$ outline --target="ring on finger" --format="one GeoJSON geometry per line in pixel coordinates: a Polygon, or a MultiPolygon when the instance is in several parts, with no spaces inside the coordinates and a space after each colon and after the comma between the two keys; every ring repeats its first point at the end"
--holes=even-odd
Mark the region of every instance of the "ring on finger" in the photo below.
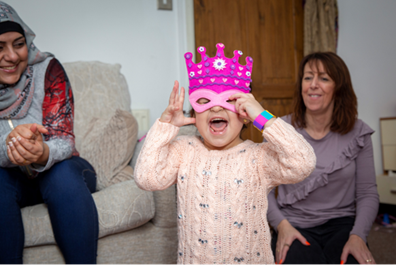
{"type": "Polygon", "coordinates": [[[290,245],[286,243],[285,242],[284,246],[290,247],[290,245]]]}
{"type": "Polygon", "coordinates": [[[281,251],[278,249],[275,251],[279,253],[281,251]]]}
{"type": "Polygon", "coordinates": [[[369,263],[373,260],[370,259],[367,259],[366,262],[369,263]]]}

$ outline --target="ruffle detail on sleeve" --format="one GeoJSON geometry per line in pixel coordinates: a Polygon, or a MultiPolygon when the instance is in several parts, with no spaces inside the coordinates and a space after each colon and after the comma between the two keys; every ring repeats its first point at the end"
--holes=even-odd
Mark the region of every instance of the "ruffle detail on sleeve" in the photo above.
{"type": "Polygon", "coordinates": [[[291,185],[287,185],[286,195],[277,197],[278,203],[282,206],[290,205],[296,202],[307,198],[309,194],[315,190],[328,184],[328,175],[347,166],[357,157],[359,153],[365,145],[364,139],[366,135],[374,133],[374,131],[366,124],[362,120],[357,120],[354,129],[351,133],[355,135],[352,138],[348,144],[335,161],[326,167],[322,173],[314,177],[311,176],[299,183],[291,185]]]}

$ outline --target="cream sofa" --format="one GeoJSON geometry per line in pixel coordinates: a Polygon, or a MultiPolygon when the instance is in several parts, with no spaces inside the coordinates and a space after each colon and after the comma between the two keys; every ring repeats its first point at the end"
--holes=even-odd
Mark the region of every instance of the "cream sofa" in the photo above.
{"type": "MultiPolygon", "coordinates": [[[[87,159],[94,167],[98,176],[98,191],[93,196],[98,210],[99,220],[98,263],[176,263],[177,257],[176,197],[174,185],[165,191],[151,192],[140,190],[136,185],[133,179],[133,169],[139,152],[144,142],[137,143],[136,149],[137,122],[130,113],[131,103],[127,85],[124,77],[120,72],[121,65],[112,65],[99,62],[76,62],[63,64],[72,85],[75,105],[75,125],[76,147],[82,157],[87,159]]],[[[64,263],[64,259],[55,242],[46,205],[42,204],[21,209],[25,232],[25,247],[23,257],[24,263],[64,263]]]]}

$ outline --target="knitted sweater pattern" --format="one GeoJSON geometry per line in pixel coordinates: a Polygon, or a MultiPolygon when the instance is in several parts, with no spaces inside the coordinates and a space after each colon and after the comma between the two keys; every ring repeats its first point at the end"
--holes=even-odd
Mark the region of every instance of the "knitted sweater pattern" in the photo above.
{"type": "Polygon", "coordinates": [[[178,238],[178,263],[227,263],[231,264],[250,263],[274,263],[271,247],[271,237],[267,220],[268,194],[276,185],[297,183],[308,177],[315,168],[316,158],[312,148],[301,135],[297,133],[293,127],[278,118],[263,134],[267,142],[258,144],[248,140],[227,150],[207,150],[199,136],[181,136],[176,138],[179,128],[170,124],[157,121],[150,130],[137,162],[135,170],[135,181],[140,188],[152,191],[165,189],[177,183],[178,238]]]}

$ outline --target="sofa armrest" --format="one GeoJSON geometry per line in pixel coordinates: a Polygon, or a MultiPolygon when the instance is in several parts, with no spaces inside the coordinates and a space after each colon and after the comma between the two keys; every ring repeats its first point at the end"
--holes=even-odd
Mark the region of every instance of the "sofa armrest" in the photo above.
{"type": "Polygon", "coordinates": [[[134,180],[127,180],[113,185],[93,194],[93,197],[96,204],[99,216],[99,239],[107,235],[123,232],[140,226],[152,219],[155,213],[155,206],[152,192],[142,190],[138,188],[134,180]]]}
{"type": "MultiPolygon", "coordinates": [[[[133,179],[125,182],[118,183],[92,194],[98,211],[99,219],[99,238],[112,234],[130,230],[146,223],[154,217],[155,213],[155,208],[154,204],[153,193],[148,191],[144,191],[138,188],[133,179]]],[[[46,204],[39,204],[32,206],[22,208],[22,216],[25,233],[25,247],[49,244],[55,244],[55,241],[46,204]]]]}
{"type": "Polygon", "coordinates": [[[155,210],[155,216],[151,221],[154,225],[158,227],[168,228],[177,227],[177,214],[176,191],[176,185],[173,185],[166,189],[167,190],[155,191],[153,192],[154,196],[155,210]]]}

